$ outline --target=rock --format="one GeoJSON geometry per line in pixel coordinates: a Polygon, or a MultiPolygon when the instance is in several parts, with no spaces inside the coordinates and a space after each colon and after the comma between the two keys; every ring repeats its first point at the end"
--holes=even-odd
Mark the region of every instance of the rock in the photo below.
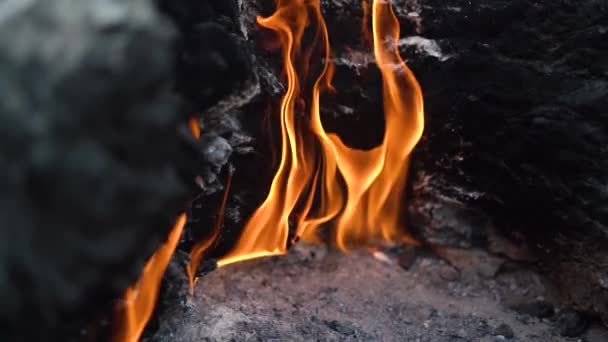
{"type": "Polygon", "coordinates": [[[508,239],[504,235],[500,234],[494,229],[490,229],[488,233],[488,250],[494,254],[503,255],[514,261],[531,262],[535,261],[535,259],[531,252],[530,248],[524,241],[520,241],[519,245],[508,239]]]}
{"type": "Polygon", "coordinates": [[[181,153],[181,140],[176,132],[186,118],[178,114],[176,98],[169,92],[172,82],[174,29],[149,0],[115,1],[32,0],[26,1],[11,0],[2,2],[0,13],[0,145],[0,200],[3,204],[0,219],[0,294],[3,304],[0,308],[0,341],[54,339],[49,333],[59,331],[58,322],[86,319],[108,305],[137,279],[146,260],[166,237],[184,203],[186,188],[176,163],[181,153]]]}
{"type": "Polygon", "coordinates": [[[473,271],[474,272],[485,277],[494,277],[504,262],[503,259],[493,256],[482,250],[475,250],[451,248],[437,248],[436,250],[438,254],[453,266],[461,270],[473,271]]]}
{"type": "Polygon", "coordinates": [[[466,330],[462,328],[463,329],[460,329],[456,332],[451,334],[451,337],[453,337],[459,340],[465,340],[470,337],[466,330]]]}
{"type": "Polygon", "coordinates": [[[446,265],[442,267],[441,267],[439,271],[439,275],[443,280],[450,281],[454,281],[458,279],[460,275],[459,271],[457,270],[453,267],[446,265]]]}
{"type": "Polygon", "coordinates": [[[608,67],[603,58],[608,34],[605,21],[608,9],[604,1],[577,2],[573,0],[541,1],[483,1],[475,3],[462,0],[451,0],[448,7],[442,0],[424,1],[420,30],[408,29],[406,17],[401,18],[403,36],[417,35],[436,41],[443,54],[451,57],[445,61],[408,52],[409,63],[422,86],[427,119],[424,137],[416,148],[412,169],[415,184],[425,184],[415,188],[410,203],[415,221],[412,225],[427,235],[449,245],[472,245],[486,225],[477,223],[479,215],[489,217],[499,233],[508,239],[500,242],[477,240],[479,244],[516,260],[539,258],[547,272],[574,306],[608,322],[608,293],[602,286],[602,277],[608,257],[608,212],[606,208],[608,176],[608,150],[600,148],[608,143],[606,107],[608,87],[608,67]],[[473,216],[466,212],[477,211],[483,214],[473,216]],[[448,146],[447,141],[460,143],[448,146]]]}
{"type": "Polygon", "coordinates": [[[527,301],[523,302],[519,302],[508,304],[509,308],[519,313],[526,314],[534,317],[541,318],[548,318],[553,316],[555,312],[553,305],[543,300],[537,300],[530,302],[527,301]]]}
{"type": "Polygon", "coordinates": [[[577,311],[571,309],[567,309],[559,313],[556,323],[560,334],[567,337],[577,337],[583,334],[588,327],[589,323],[587,319],[577,311]]]}
{"type": "Polygon", "coordinates": [[[598,325],[593,325],[595,326],[590,327],[586,334],[585,333],[584,340],[586,342],[603,342],[608,341],[608,330],[606,327],[598,325]]]}
{"type": "Polygon", "coordinates": [[[355,330],[350,323],[344,322],[340,322],[336,320],[333,320],[326,323],[328,327],[337,332],[343,335],[347,335],[347,336],[355,334],[355,330]]]}
{"type": "Polygon", "coordinates": [[[398,263],[403,269],[408,270],[409,270],[414,263],[416,259],[417,255],[416,254],[416,248],[412,246],[405,246],[399,253],[397,259],[398,259],[398,263]]]}
{"type": "Polygon", "coordinates": [[[494,335],[497,336],[504,336],[504,337],[509,339],[514,337],[514,333],[512,328],[508,325],[503,323],[498,326],[494,331],[494,335]]]}

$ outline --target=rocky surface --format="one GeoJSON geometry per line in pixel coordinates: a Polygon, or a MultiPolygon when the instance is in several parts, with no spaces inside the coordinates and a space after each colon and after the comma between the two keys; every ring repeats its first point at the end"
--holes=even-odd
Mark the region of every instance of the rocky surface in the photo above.
{"type": "MultiPolygon", "coordinates": [[[[414,157],[407,203],[409,228],[436,257],[418,257],[415,248],[382,257],[389,265],[364,255],[310,257],[302,254],[227,267],[201,280],[189,311],[182,306],[183,295],[162,309],[157,340],[237,339],[307,338],[388,340],[407,336],[418,340],[521,340],[558,341],[582,334],[595,316],[608,321],[607,252],[608,121],[607,6],[605,1],[393,0],[402,28],[400,48],[424,89],[427,129],[414,157]]],[[[0,138],[4,210],[0,214],[0,300],[0,339],[9,339],[26,324],[40,326],[39,332],[94,300],[105,303],[135,280],[145,260],[167,232],[187,190],[184,180],[192,186],[188,228],[164,286],[183,293],[183,256],[197,240],[209,235],[229,169],[235,169],[222,233],[214,253],[221,256],[233,242],[270,183],[274,158],[272,127],[264,113],[283,91],[278,54],[265,52],[254,16],[272,12],[272,1],[155,0],[174,26],[147,1],[6,0],[0,6],[0,87],[0,138]],[[193,139],[183,124],[190,115],[200,119],[202,139],[193,139]],[[169,85],[181,100],[170,97],[169,85]]],[[[339,93],[322,96],[323,123],[352,146],[368,148],[378,143],[384,125],[374,114],[381,108],[379,75],[360,29],[363,11],[359,0],[322,0],[337,70],[335,85],[339,93]]],[[[595,323],[585,338],[591,341],[605,331],[595,323]]]]}
{"type": "MultiPolygon", "coordinates": [[[[475,249],[489,257],[482,271],[488,277],[494,276],[502,266],[496,257],[504,257],[539,270],[555,283],[560,301],[593,316],[608,318],[608,293],[604,282],[608,253],[606,194],[608,161],[606,101],[608,93],[608,66],[603,58],[608,25],[606,4],[601,1],[505,1],[497,0],[471,1],[395,0],[394,5],[402,27],[400,48],[420,82],[424,93],[427,125],[425,134],[416,151],[412,167],[411,188],[407,201],[411,231],[437,253],[456,267],[462,267],[471,261],[458,257],[459,249],[475,249]]],[[[341,135],[348,145],[367,148],[379,143],[383,123],[371,114],[380,108],[379,80],[372,56],[360,30],[363,11],[359,0],[328,0],[321,3],[328,26],[337,72],[334,82],[338,94],[323,95],[322,114],[326,128],[341,135]]],[[[235,185],[226,213],[226,222],[215,254],[220,255],[229,247],[266,186],[259,176],[272,173],[267,165],[274,155],[261,138],[270,131],[264,130],[254,145],[257,154],[251,159],[236,159],[235,185]],[[265,172],[249,173],[252,168],[265,172]]],[[[249,51],[253,53],[261,91],[239,110],[255,124],[261,119],[260,99],[278,96],[282,91],[279,62],[255,42],[263,39],[252,17],[272,13],[272,1],[242,1],[232,6],[242,12],[227,25],[240,26],[238,35],[249,40],[249,51]]],[[[448,280],[455,278],[454,272],[446,269],[440,273],[448,280]]],[[[401,255],[400,263],[411,266],[411,256],[401,255]]],[[[542,320],[546,313],[531,315],[542,320]]]]}
{"type": "MultiPolygon", "coordinates": [[[[538,341],[593,341],[605,335],[606,329],[592,320],[608,315],[604,277],[606,261],[606,199],[607,140],[605,107],[608,71],[602,58],[606,33],[606,5],[600,1],[480,1],[394,0],[395,9],[402,26],[401,51],[420,81],[425,95],[427,130],[414,156],[411,187],[407,203],[411,230],[435,256],[407,248],[396,254],[377,254],[379,261],[366,254],[343,256],[319,251],[313,258],[306,252],[225,267],[200,279],[194,298],[187,298],[179,260],[174,262],[160,310],[149,338],[154,341],[241,340],[303,340],[538,341]]],[[[268,126],[259,131],[267,103],[285,91],[280,81],[280,62],[258,43],[264,38],[252,18],[272,11],[272,1],[242,1],[219,4],[182,1],[171,10],[183,35],[192,45],[201,37],[222,35],[214,25],[209,32],[197,33],[200,22],[209,18],[238,41],[241,50],[251,54],[253,76],[224,101],[200,115],[202,126],[234,151],[251,143],[256,153],[245,156],[231,153],[230,162],[236,166],[222,233],[213,255],[221,255],[231,246],[256,202],[260,202],[272,174],[273,151],[268,126]],[[243,137],[256,136],[255,142],[243,137]]],[[[373,66],[373,57],[360,31],[363,10],[358,0],[321,1],[329,28],[337,71],[335,85],[339,93],[322,98],[324,124],[332,131],[338,132],[348,144],[364,148],[376,145],[382,132],[382,122],[365,113],[376,113],[380,105],[379,78],[373,66]]],[[[205,237],[217,212],[219,198],[200,196],[193,203],[189,229],[191,241],[205,237]]],[[[223,186],[221,171],[229,160],[223,154],[204,183],[203,194],[214,193],[223,186]]],[[[177,88],[198,107],[204,105],[204,97],[195,84],[177,88]]],[[[184,71],[193,72],[200,69],[185,59],[184,71]]],[[[186,46],[187,55],[196,55],[198,49],[186,46]]],[[[213,263],[206,262],[200,271],[206,272],[213,263]]],[[[180,247],[188,252],[188,242],[180,247]]]]}
{"type": "Polygon", "coordinates": [[[224,187],[221,175],[233,154],[245,154],[251,151],[251,143],[252,139],[241,123],[242,107],[250,104],[261,92],[258,78],[252,69],[252,55],[249,50],[249,43],[245,42],[238,19],[236,1],[157,0],[160,9],[171,18],[173,23],[179,30],[178,39],[175,48],[175,91],[187,103],[181,110],[198,119],[201,129],[201,137],[196,141],[191,141],[191,146],[198,155],[191,163],[191,179],[198,177],[199,193],[206,196],[216,193],[224,187]]]}
{"type": "MultiPolygon", "coordinates": [[[[487,263],[478,259],[479,254],[470,257],[478,260],[470,266],[455,268],[444,261],[428,254],[421,254],[409,270],[404,270],[397,262],[396,251],[341,255],[321,247],[297,245],[288,255],[225,266],[201,278],[197,284],[194,297],[188,300],[188,310],[175,310],[161,322],[160,331],[149,341],[257,341],[261,340],[330,341],[577,341],[605,334],[605,328],[595,327],[586,332],[586,328],[566,337],[562,335],[566,316],[572,315],[572,311],[558,306],[557,291],[546,278],[531,270],[505,267],[495,275],[489,276],[482,270],[487,263]],[[548,305],[555,306],[556,314],[540,317],[533,312],[517,311],[511,308],[516,303],[534,303],[541,299],[548,305]]],[[[573,321],[565,326],[576,326],[573,321]]]]}
{"type": "Polygon", "coordinates": [[[423,215],[426,227],[434,227],[437,238],[449,231],[455,232],[471,245],[488,245],[488,227],[494,226],[518,245],[528,244],[543,268],[562,290],[563,299],[579,308],[608,320],[608,291],[603,280],[608,259],[607,173],[608,165],[608,111],[608,66],[604,58],[608,33],[608,4],[602,1],[477,1],[417,1],[418,26],[415,34],[435,42],[443,58],[419,48],[411,64],[424,89],[428,122],[427,133],[418,151],[416,167],[422,197],[423,215]]]}
{"type": "MultiPolygon", "coordinates": [[[[459,248],[472,249],[489,254],[482,273],[491,277],[503,266],[496,258],[504,257],[541,270],[556,284],[561,301],[589,314],[607,318],[607,293],[604,277],[608,246],[606,223],[606,174],[602,170],[608,169],[605,105],[608,73],[602,52],[605,46],[607,8],[603,1],[588,1],[583,4],[569,0],[535,2],[488,0],[473,3],[468,1],[394,0],[394,7],[402,27],[400,49],[422,85],[425,100],[427,128],[414,157],[408,206],[410,230],[455,267],[463,267],[472,261],[459,256],[459,248]]],[[[245,158],[233,155],[236,171],[221,236],[214,254],[221,255],[231,246],[248,216],[262,198],[270,179],[273,156],[271,129],[258,130],[269,99],[276,98],[285,90],[280,81],[280,62],[277,54],[268,54],[259,43],[265,37],[255,25],[255,15],[272,13],[272,1],[242,1],[219,4],[182,1],[182,17],[176,17],[184,33],[206,17],[200,13],[213,13],[213,21],[242,43],[241,50],[251,53],[253,60],[253,86],[238,90],[224,108],[202,116],[203,127],[208,126],[213,136],[215,127],[231,127],[218,136],[222,138],[233,136],[231,132],[249,132],[235,136],[255,136],[255,154],[245,158]],[[237,127],[221,118],[237,118],[237,127]]],[[[373,57],[360,30],[363,11],[359,0],[327,0],[321,4],[328,25],[337,72],[334,84],[339,92],[322,97],[322,114],[327,130],[339,133],[347,144],[367,149],[380,141],[383,122],[372,115],[380,108],[379,76],[373,65],[373,57]]],[[[196,237],[206,236],[220,199],[200,198],[193,207],[193,223],[189,230],[196,237]]],[[[222,157],[210,177],[213,192],[222,187],[218,172],[228,159],[222,157]]],[[[184,94],[196,103],[201,94],[184,88],[184,94]]],[[[412,255],[400,255],[400,263],[411,266],[412,255]]],[[[441,274],[447,279],[455,278],[454,272],[445,269],[441,274]]],[[[234,141],[224,145],[237,146],[234,141]]]]}

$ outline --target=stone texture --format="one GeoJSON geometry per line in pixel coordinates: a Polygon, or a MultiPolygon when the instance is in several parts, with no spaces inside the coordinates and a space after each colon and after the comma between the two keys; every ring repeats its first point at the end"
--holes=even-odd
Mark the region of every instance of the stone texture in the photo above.
{"type": "Polygon", "coordinates": [[[504,336],[515,335],[517,341],[561,342],[571,340],[564,337],[548,322],[540,321],[530,324],[518,320],[516,314],[496,301],[496,297],[527,293],[534,296],[546,295],[541,287],[530,288],[530,278],[517,280],[521,275],[516,272],[506,274],[494,279],[463,277],[450,282],[443,280],[438,273],[445,263],[437,258],[422,255],[407,272],[397,263],[388,264],[367,253],[354,253],[345,256],[332,251],[319,258],[312,258],[292,249],[288,255],[251,261],[225,266],[199,279],[194,294],[185,305],[175,305],[160,321],[160,328],[149,340],[158,342],[187,341],[261,340],[324,341],[495,341],[498,333],[504,336]],[[329,270],[324,266],[331,261],[336,267],[329,270]]]}

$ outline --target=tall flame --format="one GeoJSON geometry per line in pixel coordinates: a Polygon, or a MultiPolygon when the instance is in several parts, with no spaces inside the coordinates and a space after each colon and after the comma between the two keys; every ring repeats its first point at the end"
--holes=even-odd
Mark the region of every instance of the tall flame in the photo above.
{"type": "Polygon", "coordinates": [[[421,137],[424,125],[422,92],[413,74],[399,55],[397,43],[400,32],[399,24],[389,0],[374,0],[372,4],[372,20],[374,55],[383,80],[383,93],[385,128],[382,144],[370,150],[360,150],[346,146],[338,135],[326,133],[320,116],[320,94],[333,89],[331,83],[334,72],[327,28],[322,16],[318,0],[277,0],[277,10],[269,18],[257,18],[262,27],[275,31],[280,40],[288,89],[282,100],[280,115],[281,139],[281,160],[266,199],[249,220],[235,248],[218,263],[223,265],[242,260],[285,253],[287,247],[291,217],[296,229],[296,236],[309,241],[318,241],[317,231],[320,226],[331,227],[330,238],[333,245],[344,252],[355,247],[376,245],[385,241],[397,241],[414,242],[403,229],[400,213],[408,169],[408,157],[421,137]],[[296,103],[303,103],[301,85],[307,76],[311,54],[317,42],[323,50],[325,64],[312,89],[307,122],[296,116],[296,103]],[[301,41],[306,29],[312,22],[316,31],[313,46],[304,52],[301,41]]]}
{"type": "Polygon", "coordinates": [[[287,77],[288,89],[282,100],[280,115],[281,139],[281,154],[280,164],[272,182],[267,198],[254,213],[248,222],[235,248],[225,257],[218,261],[219,266],[242,260],[265,256],[285,253],[289,230],[289,216],[296,206],[300,195],[307,185],[309,176],[314,167],[305,163],[306,158],[299,144],[303,141],[298,137],[296,129],[295,107],[300,94],[300,90],[298,76],[293,58],[300,54],[300,43],[306,27],[309,22],[309,5],[303,0],[277,0],[277,10],[271,17],[265,18],[258,17],[258,24],[277,33],[283,49],[284,71],[287,77]]]}
{"type": "Polygon", "coordinates": [[[112,339],[115,342],[137,342],[142,334],[146,324],[152,315],[158,295],[163,274],[177,245],[186,221],[186,214],[181,214],[178,218],[167,240],[155,253],[149,260],[145,266],[141,276],[138,282],[126,291],[123,299],[124,305],[117,315],[114,335],[112,339]]]}

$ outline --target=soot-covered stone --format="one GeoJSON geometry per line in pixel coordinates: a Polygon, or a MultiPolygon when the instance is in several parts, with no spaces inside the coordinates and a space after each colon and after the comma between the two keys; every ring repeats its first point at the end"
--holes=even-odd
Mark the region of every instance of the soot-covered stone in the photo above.
{"type": "MultiPolygon", "coordinates": [[[[441,50],[441,57],[433,56],[418,45],[404,50],[412,55],[410,64],[422,84],[425,97],[427,123],[426,134],[417,151],[414,172],[430,185],[424,188],[437,200],[424,204],[430,217],[438,208],[453,207],[446,198],[461,202],[456,206],[479,209],[491,224],[498,227],[515,241],[526,241],[536,248],[544,269],[556,279],[566,299],[586,311],[608,318],[608,293],[600,280],[608,257],[608,158],[608,111],[608,65],[604,59],[608,34],[608,5],[601,1],[486,1],[474,3],[463,1],[430,1],[420,1],[418,32],[408,33],[433,40],[441,50]]],[[[439,220],[430,224],[446,228],[439,220]]]]}

